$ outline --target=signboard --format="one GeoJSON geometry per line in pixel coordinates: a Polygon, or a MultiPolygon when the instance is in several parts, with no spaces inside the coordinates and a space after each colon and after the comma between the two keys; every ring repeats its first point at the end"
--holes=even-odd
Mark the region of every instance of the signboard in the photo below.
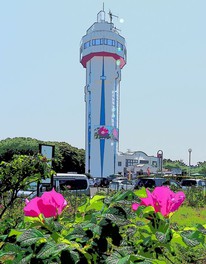
{"type": "Polygon", "coordinates": [[[46,157],[48,161],[47,163],[52,167],[52,160],[54,156],[54,148],[56,148],[52,145],[49,145],[39,144],[39,151],[42,155],[42,156],[46,157]]]}
{"type": "MultiPolygon", "coordinates": [[[[51,145],[43,144],[39,144],[39,151],[42,155],[43,156],[46,158],[47,162],[51,167],[52,169],[52,160],[54,157],[54,152],[55,146],[51,145]]],[[[41,183],[44,184],[48,185],[52,186],[51,185],[53,181],[53,177],[46,179],[42,179],[41,183]]],[[[40,182],[38,182],[37,187],[37,196],[39,196],[39,190],[40,182]]]]}

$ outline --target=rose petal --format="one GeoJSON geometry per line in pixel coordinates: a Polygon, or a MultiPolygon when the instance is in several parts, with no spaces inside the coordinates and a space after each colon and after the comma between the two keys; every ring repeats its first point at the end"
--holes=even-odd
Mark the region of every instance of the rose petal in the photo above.
{"type": "Polygon", "coordinates": [[[40,214],[41,213],[38,206],[38,201],[42,198],[38,197],[36,197],[31,200],[29,202],[24,208],[24,212],[25,216],[38,217],[40,214]]]}
{"type": "Polygon", "coordinates": [[[136,211],[140,205],[141,204],[135,203],[133,204],[132,205],[132,210],[136,211]]]}

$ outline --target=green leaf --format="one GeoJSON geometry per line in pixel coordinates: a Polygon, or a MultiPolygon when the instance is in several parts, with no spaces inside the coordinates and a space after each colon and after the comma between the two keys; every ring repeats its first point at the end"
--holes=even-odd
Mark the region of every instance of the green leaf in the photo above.
{"type": "Polygon", "coordinates": [[[10,254],[19,253],[21,251],[21,247],[12,243],[6,243],[4,247],[4,252],[7,253],[12,253],[10,254]]]}
{"type": "Polygon", "coordinates": [[[89,203],[85,203],[87,204],[79,207],[78,206],[78,211],[83,212],[90,211],[88,210],[93,210],[100,211],[103,207],[104,203],[103,201],[105,197],[106,196],[100,195],[96,195],[91,199],[90,199],[89,203]]]}
{"type": "Polygon", "coordinates": [[[203,244],[204,242],[204,236],[201,232],[193,230],[186,230],[180,233],[182,234],[180,234],[182,237],[184,242],[189,246],[195,246],[201,243],[203,244]]]}
{"type": "Polygon", "coordinates": [[[31,263],[28,261],[30,261],[33,255],[33,253],[30,254],[22,259],[21,260],[19,263],[20,264],[31,263]]]}
{"type": "Polygon", "coordinates": [[[122,220],[122,221],[127,219],[127,214],[123,208],[119,206],[115,206],[108,208],[105,213],[104,216],[108,218],[109,217],[111,218],[113,214],[116,218],[118,218],[122,220]]]}
{"type": "Polygon", "coordinates": [[[142,189],[136,190],[135,189],[134,194],[138,196],[140,198],[146,198],[147,197],[146,188],[144,187],[140,188],[142,189]]]}
{"type": "Polygon", "coordinates": [[[61,263],[72,263],[77,264],[79,261],[79,256],[78,252],[71,250],[63,250],[61,253],[61,258],[60,256],[61,263]]]}
{"type": "Polygon", "coordinates": [[[78,211],[83,213],[84,211],[85,213],[86,208],[89,204],[90,200],[89,197],[86,197],[86,201],[83,205],[79,206],[78,207],[78,211]]]}
{"type": "Polygon", "coordinates": [[[166,234],[165,234],[161,232],[156,232],[155,235],[157,239],[160,243],[165,243],[167,241],[166,234]]]}
{"type": "Polygon", "coordinates": [[[11,231],[10,231],[8,236],[10,237],[13,236],[17,236],[17,237],[21,235],[23,232],[24,231],[14,230],[16,229],[11,229],[11,231]]]}
{"type": "Polygon", "coordinates": [[[196,246],[200,244],[197,240],[187,238],[187,237],[182,236],[183,240],[184,241],[186,245],[191,246],[191,247],[196,246]]]}
{"type": "Polygon", "coordinates": [[[113,196],[113,202],[117,202],[123,200],[128,199],[132,200],[134,196],[134,195],[133,191],[129,190],[127,191],[122,192],[124,193],[117,192],[116,195],[113,196]]]}
{"type": "Polygon", "coordinates": [[[55,244],[51,242],[48,242],[40,251],[37,255],[37,258],[43,259],[47,258],[51,255],[54,256],[61,252],[62,251],[69,247],[69,245],[65,244],[55,244]]]}
{"type": "Polygon", "coordinates": [[[202,233],[206,235],[206,229],[203,225],[199,224],[196,224],[197,229],[202,233]]]}
{"type": "Polygon", "coordinates": [[[18,237],[17,236],[17,241],[21,243],[22,246],[27,246],[31,245],[35,243],[41,239],[44,238],[44,234],[42,234],[39,230],[35,229],[30,229],[26,231],[18,237]]]}

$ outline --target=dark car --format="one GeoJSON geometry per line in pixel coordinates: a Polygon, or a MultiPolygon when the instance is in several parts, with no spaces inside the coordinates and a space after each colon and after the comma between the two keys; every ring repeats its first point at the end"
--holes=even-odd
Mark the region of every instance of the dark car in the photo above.
{"type": "Polygon", "coordinates": [[[113,175],[109,175],[107,178],[109,181],[110,182],[114,180],[119,177],[121,176],[118,174],[111,174],[113,175]]]}
{"type": "Polygon", "coordinates": [[[136,184],[135,189],[138,189],[142,187],[149,188],[154,188],[160,186],[167,186],[174,187],[180,189],[181,187],[181,185],[176,181],[172,179],[160,178],[140,178],[136,184]]]}
{"type": "Polygon", "coordinates": [[[184,179],[181,181],[181,185],[183,189],[189,189],[191,187],[200,187],[206,189],[206,180],[202,179],[198,179],[192,178],[194,179],[184,179]]]}
{"type": "Polygon", "coordinates": [[[108,187],[109,185],[109,180],[107,178],[103,177],[98,177],[94,178],[94,185],[92,186],[97,187],[108,187]]]}

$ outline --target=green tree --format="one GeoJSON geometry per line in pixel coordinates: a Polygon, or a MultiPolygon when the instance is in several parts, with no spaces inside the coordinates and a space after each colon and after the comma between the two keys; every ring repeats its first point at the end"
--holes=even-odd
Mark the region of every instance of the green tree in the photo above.
{"type": "Polygon", "coordinates": [[[8,208],[12,205],[17,198],[17,194],[19,190],[27,188],[31,182],[35,182],[51,177],[54,173],[46,161],[45,158],[40,155],[35,156],[19,155],[14,155],[12,160],[9,162],[4,161],[0,163],[0,181],[1,205],[2,209],[0,213],[0,220],[8,208]]]}
{"type": "Polygon", "coordinates": [[[63,172],[74,171],[80,173],[85,173],[85,150],[76,148],[65,142],[60,142],[42,141],[35,139],[23,137],[16,137],[14,138],[9,138],[0,141],[0,161],[4,161],[8,162],[12,160],[12,159],[15,154],[22,155],[37,155],[39,151],[39,144],[47,144],[55,146],[55,152],[54,159],[52,163],[53,169],[57,172],[63,172]]]}
{"type": "Polygon", "coordinates": [[[198,162],[197,166],[198,164],[198,171],[199,173],[204,175],[205,177],[206,175],[206,161],[202,162],[198,162]]]}

